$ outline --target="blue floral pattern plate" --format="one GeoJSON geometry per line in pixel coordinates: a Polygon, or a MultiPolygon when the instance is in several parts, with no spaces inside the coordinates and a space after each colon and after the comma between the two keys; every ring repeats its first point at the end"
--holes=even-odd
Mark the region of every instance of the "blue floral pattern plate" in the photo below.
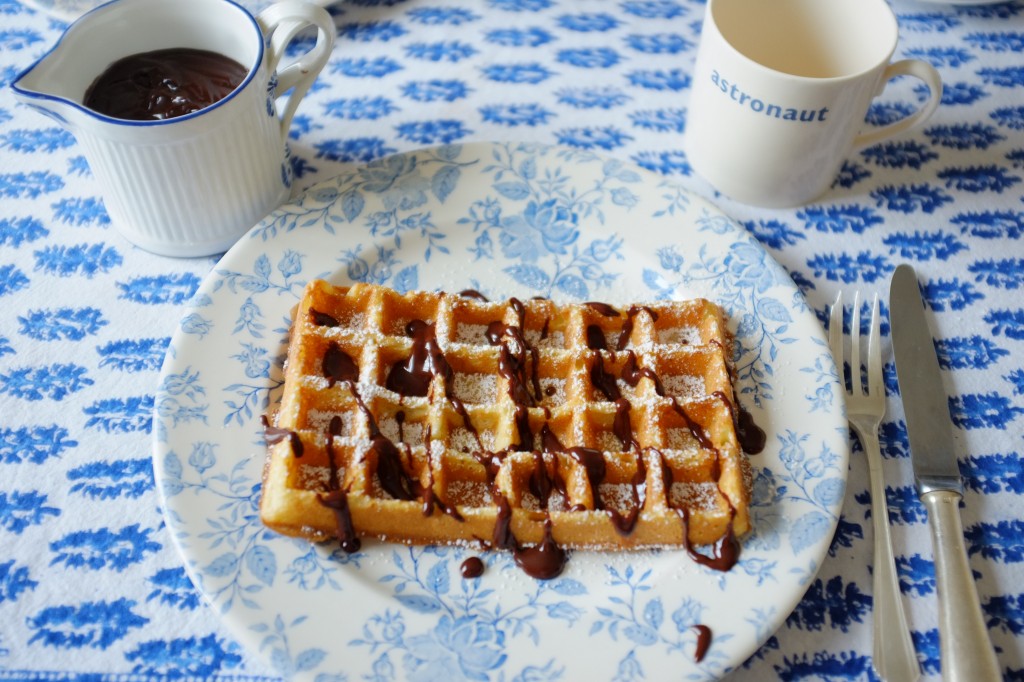
{"type": "Polygon", "coordinates": [[[663,178],[589,152],[531,145],[474,144],[434,148],[385,158],[326,181],[268,216],[228,252],[203,283],[175,333],[163,370],[156,402],[154,468],[168,523],[192,580],[240,641],[264,655],[284,675],[319,680],[501,680],[718,678],[744,662],[779,626],[802,596],[829,546],[843,499],[847,466],[847,430],[835,371],[820,325],[788,275],[741,229],[712,206],[663,178]],[[737,338],[736,377],[741,401],[767,433],[768,447],[754,457],[753,533],[743,539],[740,561],[729,573],[703,568],[678,550],[625,553],[574,552],[563,576],[544,583],[520,573],[508,555],[455,547],[409,547],[369,541],[355,554],[278,535],[261,527],[257,510],[264,450],[260,418],[279,399],[289,314],[306,282],[318,276],[340,284],[363,281],[407,289],[479,290],[490,298],[542,296],[618,303],[702,295],[719,302],[729,314],[737,338]],[[481,555],[487,569],[481,578],[463,579],[458,566],[469,555],[481,555]],[[711,629],[712,639],[703,661],[694,661],[701,624],[711,629]]]}

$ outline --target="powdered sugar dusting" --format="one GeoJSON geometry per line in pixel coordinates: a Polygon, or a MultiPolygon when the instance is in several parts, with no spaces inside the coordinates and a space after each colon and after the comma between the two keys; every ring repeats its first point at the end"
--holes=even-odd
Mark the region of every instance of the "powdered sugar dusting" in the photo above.
{"type": "Polygon", "coordinates": [[[687,375],[668,375],[661,377],[662,384],[666,394],[670,396],[687,399],[688,400],[697,398],[706,394],[703,378],[699,376],[687,375]]]}
{"type": "MultiPolygon", "coordinates": [[[[605,508],[609,509],[613,509],[621,513],[628,513],[633,507],[633,485],[623,483],[617,484],[603,483],[598,486],[598,494],[605,508]]],[[[645,485],[639,485],[637,490],[642,501],[645,493],[645,485]]]]}
{"type": "Polygon", "coordinates": [[[454,397],[467,404],[480,404],[490,402],[495,399],[497,391],[497,376],[478,373],[467,373],[455,372],[453,386],[454,397]]]}
{"type": "Polygon", "coordinates": [[[700,343],[700,334],[697,328],[690,326],[682,326],[680,327],[673,327],[657,330],[656,335],[657,343],[665,345],[680,345],[700,343]]]}
{"type": "Polygon", "coordinates": [[[714,509],[720,494],[716,483],[712,482],[695,483],[685,482],[677,482],[672,484],[668,498],[670,506],[677,508],[684,508],[710,510],[714,509]]]}
{"type": "Polygon", "coordinates": [[[355,433],[354,415],[350,412],[339,412],[316,410],[310,410],[308,413],[308,427],[312,430],[326,432],[331,421],[335,416],[340,416],[342,421],[341,435],[349,437],[357,435],[355,433]]]}
{"type": "Polygon", "coordinates": [[[481,324],[457,323],[454,338],[455,342],[460,343],[479,345],[489,345],[486,335],[487,325],[481,324]]]}
{"type": "MultiPolygon", "coordinates": [[[[326,466],[302,465],[299,468],[300,487],[304,489],[327,489],[330,478],[330,468],[326,466]]],[[[344,478],[344,469],[339,469],[339,480],[344,478]]]]}
{"type": "Polygon", "coordinates": [[[612,431],[602,430],[597,433],[597,448],[605,452],[619,452],[624,449],[621,440],[612,431]]]}
{"type": "MultiPolygon", "coordinates": [[[[548,511],[565,511],[567,508],[565,497],[558,490],[553,490],[548,499],[548,511]]],[[[522,508],[528,511],[543,511],[538,498],[532,492],[524,492],[522,496],[521,503],[522,508]]]]}
{"type": "Polygon", "coordinates": [[[474,507],[490,506],[493,502],[491,492],[487,484],[479,481],[461,480],[453,480],[448,483],[447,490],[447,500],[448,504],[459,506],[474,507]]]}
{"type": "Polygon", "coordinates": [[[566,402],[566,380],[562,378],[539,378],[539,384],[541,388],[542,402],[546,404],[560,404],[566,402]]]}

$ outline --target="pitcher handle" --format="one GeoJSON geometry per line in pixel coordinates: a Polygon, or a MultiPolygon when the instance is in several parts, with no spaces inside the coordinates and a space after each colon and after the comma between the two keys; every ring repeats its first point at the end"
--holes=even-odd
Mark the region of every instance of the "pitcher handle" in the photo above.
{"type": "Polygon", "coordinates": [[[283,93],[293,89],[280,120],[282,138],[287,139],[292,118],[299,103],[329,59],[334,42],[336,30],[332,17],[324,8],[301,0],[284,0],[270,5],[256,17],[268,43],[267,68],[277,79],[277,92],[283,93]],[[311,25],[318,29],[316,43],[309,51],[279,71],[278,65],[288,45],[298,33],[311,25]]]}
{"type": "Polygon", "coordinates": [[[936,69],[926,62],[913,59],[905,59],[891,64],[884,70],[878,93],[894,78],[901,75],[911,75],[921,80],[929,87],[929,98],[916,112],[900,120],[870,132],[859,134],[854,141],[854,147],[859,148],[871,145],[915,126],[931,116],[940,103],[942,92],[942,85],[940,76],[936,69]]]}

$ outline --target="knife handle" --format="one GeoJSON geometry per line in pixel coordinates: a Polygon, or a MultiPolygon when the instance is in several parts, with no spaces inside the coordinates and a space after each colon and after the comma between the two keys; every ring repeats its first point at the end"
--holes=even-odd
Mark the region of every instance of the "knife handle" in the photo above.
{"type": "Polygon", "coordinates": [[[938,490],[921,494],[921,501],[927,509],[933,544],[939,611],[940,652],[942,676],[946,682],[999,682],[1002,678],[1000,667],[987,631],[973,575],[968,562],[959,507],[962,496],[954,491],[938,490]]]}

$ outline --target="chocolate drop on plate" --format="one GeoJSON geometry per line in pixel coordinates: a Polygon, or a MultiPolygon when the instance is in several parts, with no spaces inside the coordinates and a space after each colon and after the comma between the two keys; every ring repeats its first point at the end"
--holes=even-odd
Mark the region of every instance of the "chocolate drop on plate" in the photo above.
{"type": "Polygon", "coordinates": [[[756,424],[751,413],[746,410],[741,408],[739,411],[737,422],[737,434],[743,451],[752,455],[761,453],[766,445],[766,433],[760,426],[756,424]]]}
{"type": "Polygon", "coordinates": [[[479,577],[483,574],[485,566],[482,560],[478,557],[473,556],[468,558],[461,564],[460,569],[461,576],[466,579],[470,579],[479,577]]]}
{"type": "Polygon", "coordinates": [[[697,624],[690,627],[697,632],[697,638],[694,656],[694,660],[698,663],[702,661],[710,645],[712,637],[711,629],[707,626],[702,624],[697,624]]]}
{"type": "Polygon", "coordinates": [[[130,55],[114,62],[92,82],[85,94],[84,105],[94,111],[114,118],[141,121],[166,120],[199,111],[226,97],[245,79],[248,69],[232,59],[216,52],[187,48],[172,48],[130,55]]]}

